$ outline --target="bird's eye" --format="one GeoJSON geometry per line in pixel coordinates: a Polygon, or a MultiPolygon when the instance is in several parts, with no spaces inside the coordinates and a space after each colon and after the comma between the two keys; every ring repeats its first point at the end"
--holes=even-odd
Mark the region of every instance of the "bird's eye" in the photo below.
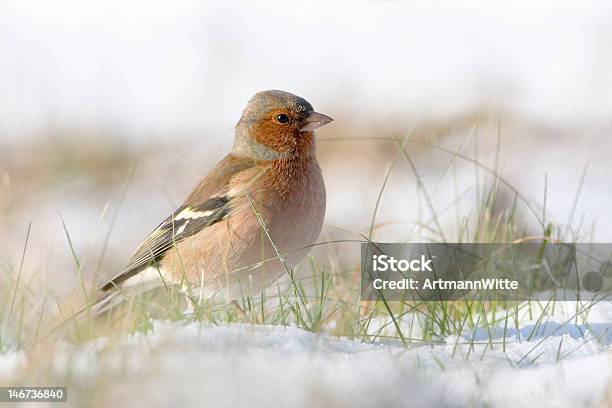
{"type": "Polygon", "coordinates": [[[276,116],[276,120],[278,123],[285,124],[289,122],[289,116],[285,114],[280,114],[276,116]]]}

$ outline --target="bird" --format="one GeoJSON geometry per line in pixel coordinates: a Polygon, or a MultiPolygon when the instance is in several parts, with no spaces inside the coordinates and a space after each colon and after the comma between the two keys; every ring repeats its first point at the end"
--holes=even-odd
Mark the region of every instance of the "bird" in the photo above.
{"type": "Polygon", "coordinates": [[[316,158],[315,130],[333,121],[331,117],[315,111],[310,103],[302,97],[280,90],[267,90],[255,94],[248,102],[234,129],[233,149],[199,181],[180,206],[154,229],[136,250],[123,269],[103,284],[89,309],[94,315],[102,314],[125,300],[129,295],[171,285],[177,285],[186,293],[196,294],[199,300],[219,295],[235,303],[241,296],[259,294],[303,259],[320,235],[325,215],[326,203],[326,190],[321,170],[316,158]]]}

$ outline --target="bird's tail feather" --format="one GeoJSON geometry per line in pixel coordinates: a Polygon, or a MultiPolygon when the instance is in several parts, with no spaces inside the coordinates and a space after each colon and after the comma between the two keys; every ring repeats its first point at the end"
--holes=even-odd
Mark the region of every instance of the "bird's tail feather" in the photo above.
{"type": "Polygon", "coordinates": [[[120,303],[124,301],[123,295],[121,291],[111,291],[113,292],[108,292],[100,296],[89,308],[92,317],[96,317],[108,311],[116,306],[120,303]]]}
{"type": "Polygon", "coordinates": [[[92,320],[101,315],[109,311],[136,293],[145,292],[155,288],[161,286],[163,281],[159,277],[159,271],[151,269],[146,273],[141,273],[137,276],[125,281],[120,287],[101,293],[93,303],[78,308],[76,312],[72,312],[65,314],[60,310],[62,315],[60,321],[56,320],[51,329],[46,332],[45,338],[50,337],[61,329],[71,326],[75,327],[92,320]]]}
{"type": "Polygon", "coordinates": [[[105,313],[122,302],[125,298],[121,291],[112,291],[102,294],[90,305],[83,306],[75,312],[73,312],[67,316],[63,315],[60,322],[56,321],[46,333],[39,341],[41,341],[51,337],[62,329],[66,328],[70,325],[76,326],[87,322],[105,313]]]}

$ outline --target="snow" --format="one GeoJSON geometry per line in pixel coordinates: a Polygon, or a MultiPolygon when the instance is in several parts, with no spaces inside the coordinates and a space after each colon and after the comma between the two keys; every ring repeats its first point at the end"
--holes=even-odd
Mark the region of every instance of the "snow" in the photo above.
{"type": "Polygon", "coordinates": [[[576,407],[590,405],[598,403],[609,380],[610,372],[610,356],[606,354],[601,354],[570,360],[557,365],[549,364],[536,368],[524,369],[518,376],[514,370],[506,369],[494,374],[491,378],[486,379],[485,392],[482,399],[492,406],[523,406],[528,402],[535,406],[576,407]]]}
{"type": "MultiPolygon", "coordinates": [[[[597,404],[604,396],[612,379],[611,356],[609,352],[612,305],[608,303],[595,304],[584,322],[569,319],[576,304],[567,301],[566,307],[560,307],[533,333],[533,323],[525,318],[519,330],[509,331],[504,341],[503,333],[494,327],[490,348],[488,335],[481,331],[476,332],[474,346],[470,348],[471,333],[428,344],[405,347],[398,341],[368,343],[287,327],[256,325],[207,326],[196,323],[156,321],[152,333],[132,335],[117,342],[102,338],[80,347],[63,345],[55,355],[54,368],[60,379],[65,372],[72,372],[76,382],[72,387],[86,389],[97,384],[102,406],[154,407],[159,406],[289,406],[472,406],[511,407],[518,406],[573,407],[597,404]]],[[[8,375],[11,370],[16,374],[25,357],[21,352],[0,355],[0,372],[8,375]]]]}
{"type": "Polygon", "coordinates": [[[25,356],[22,352],[11,351],[3,353],[0,353],[0,380],[21,368],[25,364],[26,360],[25,356]]]}

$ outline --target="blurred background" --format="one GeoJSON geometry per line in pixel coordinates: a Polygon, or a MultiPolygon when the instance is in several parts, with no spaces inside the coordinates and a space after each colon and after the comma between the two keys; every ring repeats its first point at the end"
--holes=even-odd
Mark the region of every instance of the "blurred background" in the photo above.
{"type": "MultiPolygon", "coordinates": [[[[18,269],[29,223],[31,228],[24,271],[26,278],[42,277],[43,286],[60,296],[78,282],[71,244],[89,276],[114,274],[144,237],[180,203],[198,179],[231,149],[234,124],[248,99],[259,90],[282,89],[302,96],[336,121],[318,132],[318,153],[328,190],[328,206],[323,240],[367,236],[375,211],[375,240],[463,240],[460,225],[470,226],[478,215],[487,186],[501,186],[496,203],[498,213],[517,206],[525,234],[542,234],[543,224],[565,225],[574,240],[608,242],[612,239],[612,164],[612,5],[605,1],[426,2],[422,1],[302,2],[117,1],[24,1],[0,1],[0,261],[13,270],[18,269]],[[435,223],[443,225],[444,238],[426,227],[435,223]],[[393,139],[406,143],[407,161],[393,139]],[[387,173],[389,178],[377,209],[376,203],[387,173]]],[[[356,263],[357,246],[336,248],[330,262],[356,263]]]]}

